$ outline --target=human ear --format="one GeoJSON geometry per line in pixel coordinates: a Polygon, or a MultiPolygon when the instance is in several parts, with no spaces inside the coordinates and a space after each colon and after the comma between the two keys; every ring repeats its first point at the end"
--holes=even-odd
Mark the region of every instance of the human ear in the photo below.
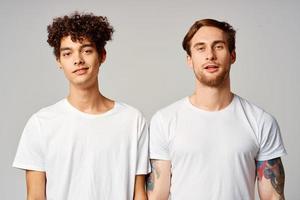
{"type": "Polygon", "coordinates": [[[59,58],[57,58],[56,60],[57,66],[60,68],[58,69],[62,69],[63,68],[59,58]]]}
{"type": "Polygon", "coordinates": [[[186,56],[187,62],[189,68],[193,69],[193,64],[191,56],[187,54],[186,56]]]}
{"type": "Polygon", "coordinates": [[[100,63],[100,64],[104,63],[104,62],[106,59],[106,51],[107,50],[103,49],[99,57],[100,63]]]}
{"type": "Polygon", "coordinates": [[[236,53],[234,49],[231,53],[230,57],[231,59],[231,64],[233,64],[236,60],[236,53]]]}

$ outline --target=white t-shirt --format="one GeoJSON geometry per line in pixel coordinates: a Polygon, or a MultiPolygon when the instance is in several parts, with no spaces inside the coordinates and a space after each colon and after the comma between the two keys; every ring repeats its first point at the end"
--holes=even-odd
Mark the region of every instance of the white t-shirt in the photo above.
{"type": "Polygon", "coordinates": [[[47,181],[46,188],[47,200],[133,200],[135,176],[139,174],[147,174],[150,170],[148,152],[148,133],[146,123],[144,118],[139,111],[123,103],[115,102],[114,108],[103,114],[96,115],[84,113],[76,109],[65,98],[57,103],[41,110],[32,116],[29,120],[23,132],[14,162],[13,166],[17,168],[40,171],[46,172],[47,181]]]}
{"type": "Polygon", "coordinates": [[[240,97],[235,95],[231,103],[223,110],[212,112],[202,110],[192,105],[187,97],[159,111],[153,116],[150,126],[150,159],[171,160],[171,178],[170,199],[175,200],[254,200],[256,169],[255,160],[267,160],[282,156],[286,154],[282,141],[280,131],[277,122],[271,115],[240,97]]]}

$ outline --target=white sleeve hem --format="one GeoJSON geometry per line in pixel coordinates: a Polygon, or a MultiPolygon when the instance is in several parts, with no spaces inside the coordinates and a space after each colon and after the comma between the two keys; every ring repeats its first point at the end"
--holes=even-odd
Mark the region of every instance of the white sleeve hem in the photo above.
{"type": "Polygon", "coordinates": [[[260,156],[255,160],[260,161],[264,161],[269,160],[280,157],[287,155],[287,153],[285,150],[279,153],[267,156],[260,156]]]}
{"type": "Polygon", "coordinates": [[[150,155],[150,159],[165,160],[171,160],[169,156],[165,155],[158,154],[152,153],[150,155]]]}
{"type": "Polygon", "coordinates": [[[150,173],[151,171],[150,167],[149,169],[145,170],[138,170],[136,173],[136,175],[146,175],[150,173]]]}
{"type": "Polygon", "coordinates": [[[12,167],[23,170],[32,170],[36,171],[45,172],[45,169],[39,166],[25,164],[17,163],[13,163],[12,167]]]}

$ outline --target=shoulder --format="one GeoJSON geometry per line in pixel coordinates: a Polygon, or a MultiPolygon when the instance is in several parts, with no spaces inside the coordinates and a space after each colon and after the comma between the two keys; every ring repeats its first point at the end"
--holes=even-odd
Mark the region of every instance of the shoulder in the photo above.
{"type": "Polygon", "coordinates": [[[276,119],[268,112],[262,108],[244,98],[240,97],[241,96],[236,95],[237,98],[244,111],[247,115],[251,115],[254,118],[258,124],[271,123],[277,122],[276,121],[276,119]]]}
{"type": "Polygon", "coordinates": [[[66,99],[62,99],[56,103],[45,107],[41,109],[32,115],[32,117],[37,119],[39,120],[43,120],[52,119],[61,116],[66,113],[67,109],[66,108],[66,99]]]}
{"type": "Polygon", "coordinates": [[[158,118],[164,119],[162,120],[166,121],[170,121],[185,107],[187,99],[187,97],[185,97],[165,107],[160,109],[153,115],[152,120],[158,118]]]}
{"type": "MultiPolygon", "coordinates": [[[[54,121],[51,119],[57,119],[58,114],[59,115],[57,110],[60,110],[56,107],[60,107],[61,101],[57,102],[57,103],[50,106],[45,107],[41,109],[35,113],[31,115],[31,116],[28,120],[23,131],[24,136],[25,135],[29,135],[34,134],[41,135],[39,134],[41,131],[41,127],[49,122],[50,122],[54,121]]],[[[46,127],[49,128],[49,126],[46,127]]]]}
{"type": "Polygon", "coordinates": [[[148,124],[144,116],[141,111],[134,107],[125,103],[121,102],[117,102],[115,103],[116,109],[115,113],[116,113],[114,120],[122,121],[126,123],[128,125],[132,127],[134,127],[135,130],[139,130],[137,133],[139,138],[145,131],[146,135],[148,133],[147,130],[148,124]]]}
{"type": "Polygon", "coordinates": [[[138,109],[126,103],[117,101],[116,100],[115,105],[117,110],[117,114],[118,113],[126,115],[133,117],[141,118],[144,119],[144,116],[142,112],[138,109]]]}

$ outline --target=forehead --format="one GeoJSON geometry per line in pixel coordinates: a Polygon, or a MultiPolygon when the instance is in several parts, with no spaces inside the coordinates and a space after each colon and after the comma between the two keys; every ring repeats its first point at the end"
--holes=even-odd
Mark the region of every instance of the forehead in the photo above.
{"type": "Polygon", "coordinates": [[[196,43],[211,43],[215,41],[222,41],[226,42],[226,36],[224,32],[220,29],[215,27],[209,26],[204,26],[199,29],[192,38],[191,41],[191,45],[195,44],[196,43]]]}
{"type": "Polygon", "coordinates": [[[92,43],[88,38],[84,37],[82,39],[74,41],[72,41],[71,36],[66,36],[62,38],[60,44],[61,48],[66,47],[70,47],[81,46],[85,44],[92,44],[92,43]]]}

